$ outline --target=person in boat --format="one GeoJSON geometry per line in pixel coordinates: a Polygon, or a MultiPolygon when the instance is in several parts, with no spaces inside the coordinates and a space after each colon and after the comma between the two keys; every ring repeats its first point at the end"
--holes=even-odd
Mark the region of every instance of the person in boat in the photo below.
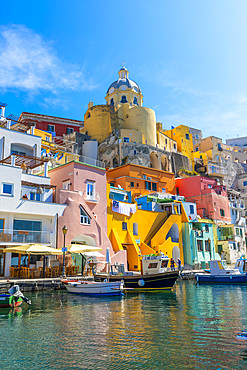
{"type": "Polygon", "coordinates": [[[175,263],[172,257],[170,260],[170,263],[171,271],[175,271],[175,263]]]}

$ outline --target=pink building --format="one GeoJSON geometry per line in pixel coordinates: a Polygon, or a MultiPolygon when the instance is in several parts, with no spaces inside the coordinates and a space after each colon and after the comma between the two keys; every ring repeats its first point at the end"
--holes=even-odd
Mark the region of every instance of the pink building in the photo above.
{"type": "Polygon", "coordinates": [[[217,180],[200,176],[194,176],[186,178],[176,179],[176,185],[177,191],[181,195],[185,196],[186,200],[197,204],[197,210],[199,215],[203,218],[208,218],[217,221],[222,221],[227,223],[231,223],[230,209],[225,186],[218,185],[217,180]]]}
{"type": "Polygon", "coordinates": [[[125,250],[114,254],[111,244],[107,236],[107,208],[106,185],[106,171],[102,168],[88,165],[80,162],[73,161],[50,170],[48,175],[51,179],[51,184],[56,186],[56,202],[62,204],[68,204],[62,216],[58,217],[58,240],[57,244],[60,249],[63,245],[63,236],[62,229],[65,224],[67,228],[66,244],[70,244],[73,241],[84,241],[88,245],[98,246],[102,248],[102,254],[106,255],[106,248],[110,247],[110,254],[112,258],[112,262],[126,263],[125,250]]]}

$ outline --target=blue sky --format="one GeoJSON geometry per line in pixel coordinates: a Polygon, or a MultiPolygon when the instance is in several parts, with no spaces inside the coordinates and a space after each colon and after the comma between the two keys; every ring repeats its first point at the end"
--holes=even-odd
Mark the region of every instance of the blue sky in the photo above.
{"type": "Polygon", "coordinates": [[[129,77],[136,81],[141,88],[144,98],[144,105],[155,110],[157,119],[166,128],[182,124],[201,129],[204,137],[215,135],[224,139],[238,136],[247,136],[247,54],[246,50],[247,38],[247,2],[243,0],[155,0],[151,1],[81,0],[37,0],[33,1],[5,0],[1,2],[0,31],[0,101],[7,103],[6,115],[13,114],[18,115],[24,111],[82,120],[89,101],[99,104],[105,104],[104,98],[108,87],[118,77],[117,73],[123,62],[130,72],[129,77]]]}

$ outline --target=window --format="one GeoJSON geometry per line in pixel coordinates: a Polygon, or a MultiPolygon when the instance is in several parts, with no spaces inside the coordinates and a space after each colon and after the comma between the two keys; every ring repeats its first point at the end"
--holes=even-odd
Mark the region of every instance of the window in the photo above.
{"type": "Polygon", "coordinates": [[[198,134],[194,135],[196,136],[196,139],[198,139],[198,134]]]}
{"type": "Polygon", "coordinates": [[[152,189],[153,191],[157,191],[157,184],[156,183],[152,183],[152,189]]]}
{"type": "Polygon", "coordinates": [[[197,245],[198,251],[203,251],[203,241],[201,240],[197,240],[197,245]]]}
{"type": "Polygon", "coordinates": [[[243,186],[247,186],[247,181],[243,181],[243,186]]]}
{"type": "Polygon", "coordinates": [[[132,187],[134,187],[134,182],[131,182],[130,185],[132,187]]]}
{"type": "Polygon", "coordinates": [[[111,98],[110,105],[114,105],[114,100],[115,99],[111,98]]]}
{"type": "Polygon", "coordinates": [[[212,187],[212,185],[208,184],[208,188],[211,189],[212,187]]]}
{"type": "Polygon", "coordinates": [[[192,205],[190,205],[190,214],[194,214],[194,206],[192,205]]]}
{"type": "Polygon", "coordinates": [[[46,135],[45,140],[49,142],[50,141],[50,137],[48,135],[47,137],[46,135]]]}
{"type": "Polygon", "coordinates": [[[240,229],[240,236],[243,237],[243,231],[240,227],[239,231],[240,229]]]}
{"type": "Polygon", "coordinates": [[[209,225],[206,224],[205,227],[205,232],[209,232],[209,225]]]}
{"type": "Polygon", "coordinates": [[[219,161],[219,157],[216,153],[215,157],[216,161],[219,161]]]}
{"type": "Polygon", "coordinates": [[[137,183],[136,186],[139,187],[139,183],[137,183]]]}
{"type": "Polygon", "coordinates": [[[176,144],[174,144],[174,149],[176,149],[176,144]]]}
{"type": "Polygon", "coordinates": [[[122,230],[127,230],[127,223],[126,222],[122,222],[122,230]]]}
{"type": "Polygon", "coordinates": [[[210,253],[210,239],[209,239],[205,241],[205,251],[209,251],[210,253]]]}
{"type": "Polygon", "coordinates": [[[53,125],[48,125],[47,127],[47,131],[51,132],[55,132],[55,126],[53,125]]]}
{"type": "Polygon", "coordinates": [[[110,186],[114,186],[113,187],[115,186],[114,182],[110,182],[110,186]]]}
{"type": "Polygon", "coordinates": [[[88,199],[94,199],[95,195],[95,183],[93,182],[88,181],[87,183],[86,194],[88,199]]]}
{"type": "Polygon", "coordinates": [[[133,104],[138,105],[138,102],[136,97],[134,97],[133,104]]]}
{"type": "Polygon", "coordinates": [[[133,223],[133,235],[136,235],[137,237],[138,233],[138,224],[137,223],[133,223]]]}
{"type": "Polygon", "coordinates": [[[128,137],[124,137],[124,142],[130,143],[129,142],[129,138],[128,137]]]}
{"type": "Polygon", "coordinates": [[[9,195],[13,195],[13,184],[11,184],[3,183],[3,194],[9,195]]]}
{"type": "Polygon", "coordinates": [[[138,154],[137,153],[135,149],[134,151],[134,155],[138,154]]]}
{"type": "Polygon", "coordinates": [[[233,242],[233,249],[236,250],[236,244],[237,243],[233,242]]]}
{"type": "Polygon", "coordinates": [[[14,219],[13,232],[13,241],[15,242],[34,243],[38,243],[42,242],[42,231],[41,233],[42,227],[42,221],[24,220],[18,219],[14,219]]]}
{"type": "Polygon", "coordinates": [[[148,268],[157,268],[158,264],[159,263],[149,263],[148,268]]]}
{"type": "Polygon", "coordinates": [[[67,130],[67,134],[73,133],[74,131],[74,129],[72,128],[67,128],[66,132],[67,130]]]}
{"type": "Polygon", "coordinates": [[[63,181],[63,189],[71,190],[70,189],[70,180],[65,180],[67,181],[63,181]]]}
{"type": "Polygon", "coordinates": [[[145,189],[147,190],[151,190],[151,182],[145,181],[145,189]]]}
{"type": "Polygon", "coordinates": [[[186,139],[189,140],[190,139],[189,134],[186,134],[186,139]]]}
{"type": "Polygon", "coordinates": [[[196,152],[199,151],[198,147],[196,147],[196,152]]]}
{"type": "Polygon", "coordinates": [[[225,215],[225,211],[222,209],[220,209],[220,214],[223,218],[225,215]]]}
{"type": "Polygon", "coordinates": [[[41,194],[37,193],[36,194],[36,201],[41,201],[41,194]]]}
{"type": "Polygon", "coordinates": [[[123,103],[127,103],[127,99],[126,96],[123,95],[120,102],[123,103]]]}
{"type": "Polygon", "coordinates": [[[146,179],[146,175],[143,175],[143,179],[146,179]]]}
{"type": "Polygon", "coordinates": [[[81,224],[90,225],[91,221],[90,217],[88,215],[82,207],[80,207],[80,222],[81,224]]]}
{"type": "Polygon", "coordinates": [[[165,143],[167,144],[167,139],[165,139],[165,143]]]}
{"type": "Polygon", "coordinates": [[[236,235],[239,236],[239,228],[236,228],[236,235]]]}
{"type": "Polygon", "coordinates": [[[35,192],[30,192],[30,200],[35,200],[35,192]]]}

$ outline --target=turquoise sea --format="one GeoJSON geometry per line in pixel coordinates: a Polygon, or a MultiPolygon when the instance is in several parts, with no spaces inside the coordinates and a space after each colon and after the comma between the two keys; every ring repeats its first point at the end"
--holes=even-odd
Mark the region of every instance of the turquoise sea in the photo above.
{"type": "Polygon", "coordinates": [[[22,309],[12,312],[8,310],[0,311],[0,369],[7,369],[143,369],[247,369],[247,344],[236,340],[236,332],[247,327],[247,286],[198,286],[191,281],[177,283],[173,292],[155,293],[128,293],[126,297],[102,298],[83,297],[69,294],[65,291],[55,292],[26,293],[32,300],[32,307],[27,307],[24,303],[22,309]]]}

